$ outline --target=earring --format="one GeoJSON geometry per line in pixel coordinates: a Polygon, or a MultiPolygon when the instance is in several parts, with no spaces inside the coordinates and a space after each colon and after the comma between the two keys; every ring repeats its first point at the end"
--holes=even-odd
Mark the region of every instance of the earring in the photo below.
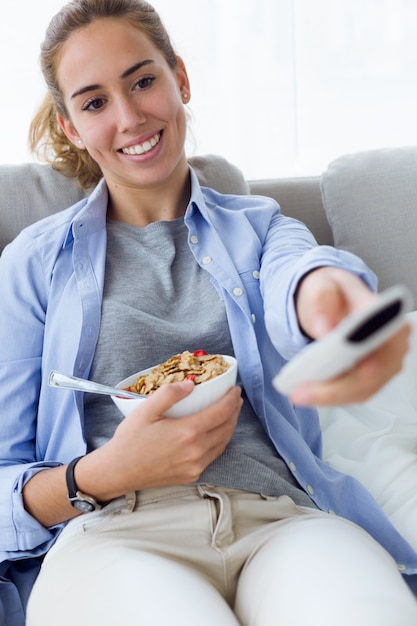
{"type": "Polygon", "coordinates": [[[188,98],[188,94],[184,91],[182,94],[183,99],[185,102],[188,98]]]}

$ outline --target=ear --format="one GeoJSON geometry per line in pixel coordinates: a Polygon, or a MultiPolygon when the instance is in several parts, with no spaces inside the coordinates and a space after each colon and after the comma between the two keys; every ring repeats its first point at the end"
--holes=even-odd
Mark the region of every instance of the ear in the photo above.
{"type": "Polygon", "coordinates": [[[77,148],[81,150],[85,149],[85,145],[78,134],[71,122],[66,118],[59,114],[58,113],[56,117],[59,125],[66,136],[70,142],[74,144],[77,148]]]}
{"type": "Polygon", "coordinates": [[[178,57],[178,62],[175,71],[176,76],[178,85],[184,101],[187,102],[190,100],[191,93],[190,88],[190,84],[186,68],[184,62],[181,57],[178,57]]]}

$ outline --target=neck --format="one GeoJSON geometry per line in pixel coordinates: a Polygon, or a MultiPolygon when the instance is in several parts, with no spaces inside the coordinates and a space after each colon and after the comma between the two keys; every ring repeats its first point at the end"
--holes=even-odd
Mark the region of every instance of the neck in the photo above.
{"type": "Polygon", "coordinates": [[[153,222],[164,220],[172,220],[184,215],[191,195],[191,182],[188,167],[182,178],[177,177],[175,181],[167,181],[162,184],[146,187],[137,187],[108,183],[109,193],[108,217],[139,227],[144,227],[153,222]]]}

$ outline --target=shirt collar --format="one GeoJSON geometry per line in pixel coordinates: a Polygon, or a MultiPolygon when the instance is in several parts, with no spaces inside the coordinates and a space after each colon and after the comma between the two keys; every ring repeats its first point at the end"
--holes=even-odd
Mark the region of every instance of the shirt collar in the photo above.
{"type": "Polygon", "coordinates": [[[187,209],[186,216],[190,216],[193,211],[198,211],[207,221],[207,212],[206,201],[203,190],[196,173],[190,165],[191,187],[191,195],[189,204],[187,209]]]}
{"type": "Polygon", "coordinates": [[[102,179],[95,188],[89,197],[82,201],[83,205],[81,209],[77,211],[70,223],[64,240],[63,247],[65,247],[73,242],[73,240],[80,236],[81,230],[84,235],[93,232],[105,226],[108,201],[108,190],[104,179],[102,179]]]}
{"type": "MultiPolygon", "coordinates": [[[[81,202],[85,203],[70,222],[63,245],[65,247],[73,242],[78,236],[81,231],[86,234],[103,227],[105,225],[108,200],[108,189],[105,181],[103,178],[95,188],[89,197],[81,202]]],[[[190,165],[191,189],[190,201],[186,212],[190,214],[195,210],[201,213],[204,218],[207,219],[207,213],[205,200],[202,188],[195,172],[190,165]]]]}

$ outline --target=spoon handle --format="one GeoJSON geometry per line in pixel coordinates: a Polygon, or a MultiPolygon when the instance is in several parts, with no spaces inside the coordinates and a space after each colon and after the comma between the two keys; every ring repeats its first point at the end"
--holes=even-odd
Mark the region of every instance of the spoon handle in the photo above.
{"type": "Polygon", "coordinates": [[[90,392],[107,395],[112,395],[127,398],[144,398],[148,397],[122,389],[115,388],[88,380],[80,378],[52,370],[49,375],[48,384],[52,387],[62,388],[87,392],[90,392]]]}

